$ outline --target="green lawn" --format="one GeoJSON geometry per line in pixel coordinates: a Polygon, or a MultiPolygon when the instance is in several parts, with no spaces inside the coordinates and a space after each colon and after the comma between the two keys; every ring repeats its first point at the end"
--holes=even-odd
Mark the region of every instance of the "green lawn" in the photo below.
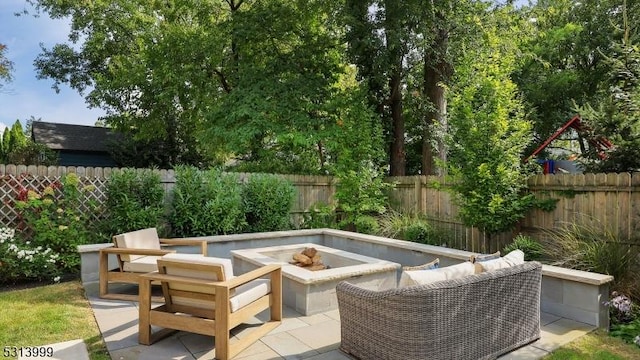
{"type": "Polygon", "coordinates": [[[628,344],[617,338],[611,337],[605,331],[599,330],[588,334],[558,349],[542,359],[547,360],[581,360],[585,359],[600,360],[627,360],[640,359],[640,348],[632,344],[628,344]]]}
{"type": "MultiPolygon", "coordinates": [[[[36,346],[72,340],[82,338],[87,346],[92,360],[110,360],[109,356],[89,304],[84,295],[84,291],[78,280],[59,284],[38,287],[29,289],[0,292],[0,346],[36,346]]],[[[5,358],[0,352],[0,358],[5,358]]]]}

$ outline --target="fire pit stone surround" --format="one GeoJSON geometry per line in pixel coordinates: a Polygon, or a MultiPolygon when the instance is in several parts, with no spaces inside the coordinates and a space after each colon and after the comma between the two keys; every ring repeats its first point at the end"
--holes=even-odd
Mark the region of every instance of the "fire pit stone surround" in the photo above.
{"type": "Polygon", "coordinates": [[[333,309],[337,309],[337,299],[335,293],[335,287],[339,281],[345,280],[363,287],[380,290],[394,288],[397,284],[397,273],[402,265],[387,261],[311,243],[297,244],[231,251],[234,267],[241,273],[269,264],[281,264],[283,273],[283,303],[306,315],[311,315],[333,309]],[[322,262],[330,268],[314,271],[291,264],[292,255],[300,252],[308,247],[314,247],[322,257],[322,262]]]}

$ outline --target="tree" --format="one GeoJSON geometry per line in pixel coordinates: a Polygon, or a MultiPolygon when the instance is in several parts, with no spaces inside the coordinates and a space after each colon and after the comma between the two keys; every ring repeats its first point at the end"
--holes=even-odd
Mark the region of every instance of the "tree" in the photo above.
{"type": "Polygon", "coordinates": [[[33,142],[30,137],[26,136],[19,119],[10,128],[6,128],[3,133],[0,149],[0,162],[7,164],[34,165],[52,165],[57,164],[58,160],[56,153],[49,149],[44,145],[33,142]]]}
{"type": "MultiPolygon", "coordinates": [[[[576,104],[580,107],[588,103],[596,103],[601,97],[602,91],[609,87],[605,85],[612,65],[605,59],[612,51],[612,45],[620,41],[621,33],[615,29],[616,19],[621,13],[620,0],[594,1],[562,0],[542,0],[536,2],[535,6],[523,9],[523,15],[529,18],[529,25],[534,36],[521,47],[526,60],[514,74],[513,80],[517,83],[523,98],[526,109],[534,123],[535,140],[526,152],[530,153],[563,124],[575,115],[576,104]]],[[[635,11],[630,11],[630,24],[638,24],[640,20],[640,11],[638,2],[634,1],[635,11]]]]}
{"type": "Polygon", "coordinates": [[[510,7],[495,10],[483,17],[475,18],[481,30],[481,35],[474,47],[468,49],[462,62],[456,69],[455,87],[451,90],[450,113],[450,132],[448,136],[449,156],[447,163],[457,201],[460,206],[460,215],[464,225],[477,227],[488,236],[510,229],[533,204],[533,196],[524,194],[528,172],[521,161],[524,150],[531,138],[531,123],[525,119],[522,103],[517,99],[517,87],[509,77],[517,66],[516,53],[512,47],[517,46],[506,34],[512,35],[514,27],[504,20],[511,16],[510,7]]]}
{"type": "Polygon", "coordinates": [[[592,161],[588,164],[588,170],[602,172],[632,172],[640,170],[640,48],[636,39],[632,38],[633,29],[628,17],[629,11],[626,0],[624,0],[620,14],[622,24],[618,30],[622,35],[621,42],[612,44],[610,55],[601,54],[605,57],[605,62],[610,69],[606,81],[607,87],[598,93],[600,101],[595,102],[595,107],[588,104],[580,110],[583,115],[593,127],[594,134],[605,136],[613,142],[614,148],[606,153],[606,159],[600,160],[592,148],[588,155],[592,161]]]}
{"type": "Polygon", "coordinates": [[[36,61],[40,76],[54,80],[54,88],[64,82],[80,92],[89,91],[86,98],[90,105],[107,109],[106,124],[124,133],[132,134],[135,141],[160,145],[172,165],[183,163],[201,166],[214,162],[223,163],[232,158],[246,169],[281,171],[325,172],[332,158],[324,145],[340,131],[339,114],[335,105],[350,106],[345,100],[354,88],[341,88],[338,83],[340,77],[347,72],[340,36],[342,30],[336,20],[337,4],[320,1],[294,1],[274,0],[265,2],[181,0],[142,2],[131,0],[100,0],[89,2],[61,2],[53,0],[31,0],[38,10],[47,12],[53,17],[70,16],[72,21],[71,41],[82,42],[78,50],[70,45],[60,44],[43,51],[36,61]]]}
{"type": "Polygon", "coordinates": [[[5,52],[7,48],[6,45],[0,43],[0,90],[4,86],[3,82],[8,82],[12,80],[11,73],[13,69],[13,63],[6,58],[5,52]]]}

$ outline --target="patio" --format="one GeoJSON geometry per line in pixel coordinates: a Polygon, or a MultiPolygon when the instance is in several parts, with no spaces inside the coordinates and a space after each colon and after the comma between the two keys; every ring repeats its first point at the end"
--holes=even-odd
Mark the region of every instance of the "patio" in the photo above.
{"type": "MultiPolygon", "coordinates": [[[[555,349],[599,327],[608,327],[608,319],[600,301],[602,294],[607,293],[610,277],[598,274],[586,273],[543,265],[543,274],[541,312],[541,339],[502,357],[502,359],[540,359],[555,349]]],[[[178,332],[150,346],[140,345],[138,341],[138,303],[134,301],[105,300],[98,297],[97,270],[89,265],[95,266],[99,246],[90,245],[80,251],[83,256],[83,282],[97,322],[111,357],[116,360],[141,359],[212,359],[215,354],[213,338],[184,332],[178,332]]],[[[278,245],[308,243],[327,246],[404,264],[422,263],[436,256],[446,263],[457,263],[469,257],[469,252],[411,243],[403,241],[325,229],[315,230],[207,237],[210,255],[232,258],[233,250],[256,248],[278,245]]],[[[338,349],[340,345],[340,319],[338,310],[334,308],[320,311],[309,316],[302,315],[295,307],[284,306],[282,324],[236,356],[238,360],[258,359],[262,360],[279,359],[353,359],[338,349]]],[[[241,339],[250,325],[240,325],[231,332],[235,339],[241,339]]],[[[241,274],[247,269],[238,269],[241,274]]]]}
{"type": "MultiPolygon", "coordinates": [[[[106,300],[98,298],[97,292],[89,288],[87,294],[97,322],[111,357],[115,360],[154,359],[210,359],[214,358],[213,338],[184,332],[179,332],[150,346],[138,345],[138,302],[106,300]]],[[[289,307],[284,307],[282,324],[277,328],[242,352],[233,359],[242,360],[307,359],[318,360],[334,360],[353,359],[338,349],[340,342],[340,322],[338,310],[333,310],[305,317],[289,307]]],[[[595,329],[593,326],[542,312],[541,321],[541,339],[502,357],[499,359],[539,359],[555,349],[595,329]]],[[[232,331],[234,338],[241,338],[248,325],[242,325],[232,331]]]]}

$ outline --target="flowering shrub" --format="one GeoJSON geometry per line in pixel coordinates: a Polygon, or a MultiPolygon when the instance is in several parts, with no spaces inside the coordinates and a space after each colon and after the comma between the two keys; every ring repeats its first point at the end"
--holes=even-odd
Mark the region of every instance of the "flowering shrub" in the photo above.
{"type": "Polygon", "coordinates": [[[50,279],[57,283],[60,279],[61,270],[57,265],[60,255],[54,251],[49,247],[35,246],[29,241],[22,241],[15,239],[15,230],[8,228],[0,228],[0,284],[12,283],[21,280],[39,280],[50,279]]]}
{"type": "Polygon", "coordinates": [[[22,220],[19,228],[22,238],[29,241],[36,248],[49,248],[60,256],[57,266],[66,272],[72,272],[77,270],[80,260],[77,251],[77,245],[90,243],[90,233],[88,217],[81,210],[82,198],[89,192],[96,189],[91,186],[82,187],[77,175],[72,173],[63,178],[61,183],[56,182],[40,191],[33,189],[21,189],[15,205],[20,212],[22,220]]]}
{"type": "Polygon", "coordinates": [[[633,303],[629,297],[619,294],[615,290],[612,294],[612,299],[604,304],[609,306],[611,323],[611,336],[620,337],[626,342],[633,343],[640,347],[640,311],[637,305],[633,303]]]}

